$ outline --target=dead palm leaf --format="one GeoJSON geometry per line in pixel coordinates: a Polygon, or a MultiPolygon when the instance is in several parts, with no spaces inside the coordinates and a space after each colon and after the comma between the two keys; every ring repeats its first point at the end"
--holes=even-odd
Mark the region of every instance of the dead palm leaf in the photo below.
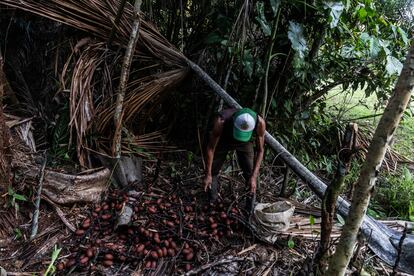
{"type": "MultiPolygon", "coordinates": [[[[80,40],[73,52],[78,52],[80,48],[84,48],[76,61],[72,55],[65,66],[61,79],[63,87],[65,87],[64,76],[69,75],[70,63],[74,62],[71,78],[70,113],[70,127],[74,129],[76,134],[77,152],[80,164],[84,166],[88,165],[88,154],[86,150],[89,146],[84,136],[96,121],[94,128],[100,133],[107,133],[111,126],[114,109],[111,84],[115,77],[115,70],[109,66],[103,66],[103,61],[110,50],[106,48],[105,42],[110,34],[120,2],[115,0],[26,0],[17,1],[11,0],[3,0],[1,4],[31,12],[87,32],[101,39],[100,43],[89,39],[80,40]],[[103,73],[97,74],[99,67],[103,73]]],[[[139,34],[139,39],[134,55],[134,61],[143,63],[151,61],[150,69],[159,60],[162,64],[176,68],[163,73],[153,74],[137,78],[130,78],[125,103],[125,124],[129,123],[148,104],[155,104],[161,99],[160,95],[165,92],[184,79],[187,72],[185,58],[168,40],[161,35],[151,23],[142,19],[139,34]]],[[[113,44],[126,48],[133,20],[133,6],[127,2],[118,25],[113,44]]],[[[139,143],[138,137],[134,144],[150,148],[149,143],[139,143]]]]}

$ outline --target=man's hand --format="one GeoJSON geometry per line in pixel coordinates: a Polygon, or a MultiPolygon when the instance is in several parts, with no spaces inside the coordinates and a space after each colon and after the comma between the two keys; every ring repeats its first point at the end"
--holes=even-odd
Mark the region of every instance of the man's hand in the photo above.
{"type": "Polygon", "coordinates": [[[251,193],[256,193],[256,188],[257,182],[256,177],[251,177],[249,181],[249,184],[251,193]]]}
{"type": "Polygon", "coordinates": [[[211,189],[212,180],[212,176],[210,175],[206,175],[203,181],[204,186],[204,190],[206,193],[208,189],[211,189]]]}

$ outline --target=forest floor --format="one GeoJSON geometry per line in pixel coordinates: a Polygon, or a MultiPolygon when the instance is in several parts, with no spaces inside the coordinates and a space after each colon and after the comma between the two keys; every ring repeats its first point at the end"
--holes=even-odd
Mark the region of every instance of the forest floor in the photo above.
{"type": "MultiPolygon", "coordinates": [[[[37,183],[26,183],[26,189],[2,197],[16,206],[0,211],[0,266],[11,275],[44,275],[48,267],[57,268],[57,275],[181,275],[308,275],[312,273],[312,260],[318,245],[320,229],[320,201],[299,178],[292,176],[289,182],[290,201],[296,208],[288,230],[278,235],[274,243],[266,242],[252,226],[243,208],[245,188],[240,171],[233,157],[229,160],[221,177],[221,200],[215,205],[208,205],[206,194],[202,189],[203,164],[200,158],[184,151],[164,155],[160,160],[146,160],[143,167],[143,182],[139,185],[122,189],[110,185],[100,201],[93,203],[79,203],[69,206],[57,206],[46,199],[41,201],[38,234],[34,240],[29,240],[34,205],[22,196],[31,197],[30,193],[37,183]],[[119,218],[127,205],[133,210],[129,225],[118,227],[119,218]]],[[[281,200],[278,196],[283,180],[283,166],[268,163],[262,165],[258,202],[266,203],[281,200]]],[[[369,249],[365,241],[361,241],[348,273],[387,275],[393,270],[381,262],[369,249]]],[[[368,111],[358,105],[354,107],[358,112],[340,112],[346,116],[363,116],[372,115],[372,101],[367,106],[368,111]]],[[[338,215],[332,235],[333,244],[338,239],[343,221],[338,215]]],[[[401,231],[401,224],[388,222],[389,226],[401,231]]],[[[355,105],[360,102],[355,96],[351,104],[355,105]]],[[[380,117],[367,120],[373,124],[380,117]]]]}
{"type": "MultiPolygon", "coordinates": [[[[180,275],[309,275],[312,270],[312,260],[319,241],[320,218],[319,201],[301,181],[297,180],[296,195],[293,200],[296,210],[289,229],[279,235],[273,244],[267,243],[250,227],[243,208],[245,187],[238,169],[228,170],[221,178],[221,200],[215,205],[209,205],[201,188],[202,162],[194,158],[189,159],[186,151],[164,158],[161,163],[150,161],[144,162],[144,181],[131,193],[126,189],[110,188],[99,202],[92,204],[76,204],[70,207],[60,206],[60,211],[48,201],[42,201],[40,206],[39,233],[32,242],[28,238],[31,227],[32,203],[21,201],[19,209],[15,214],[9,212],[7,222],[12,235],[8,240],[0,240],[4,245],[0,251],[0,265],[11,275],[43,275],[50,265],[56,266],[58,275],[180,275]],[[117,227],[117,220],[125,205],[129,205],[134,211],[129,226],[117,227]]],[[[264,166],[258,202],[275,202],[282,178],[281,171],[271,166],[264,166]]],[[[353,263],[353,271],[369,271],[373,274],[386,274],[392,271],[373,255],[363,241],[353,263]]],[[[338,221],[332,235],[334,242],[338,238],[341,225],[338,221]]]]}

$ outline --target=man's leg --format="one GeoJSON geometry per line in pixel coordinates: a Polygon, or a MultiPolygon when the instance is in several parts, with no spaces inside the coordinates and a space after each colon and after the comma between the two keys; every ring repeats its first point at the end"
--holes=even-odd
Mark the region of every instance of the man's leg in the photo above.
{"type": "Polygon", "coordinates": [[[218,175],[226,159],[228,151],[228,149],[222,148],[217,148],[214,157],[212,165],[212,181],[211,188],[209,191],[209,197],[210,203],[213,203],[217,200],[219,188],[218,175]]]}
{"type": "Polygon", "coordinates": [[[250,192],[250,188],[251,188],[248,184],[250,178],[251,178],[253,171],[254,154],[253,145],[252,143],[246,143],[237,148],[236,153],[237,151],[237,156],[239,164],[243,172],[243,176],[246,182],[247,193],[246,200],[246,210],[250,213],[252,212],[254,207],[255,199],[256,194],[250,192]]]}

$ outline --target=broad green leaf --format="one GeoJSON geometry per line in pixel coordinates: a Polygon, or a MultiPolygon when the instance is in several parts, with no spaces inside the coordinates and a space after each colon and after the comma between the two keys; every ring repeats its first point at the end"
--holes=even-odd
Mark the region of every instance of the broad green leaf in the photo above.
{"type": "Polygon", "coordinates": [[[371,37],[370,36],[368,33],[364,32],[362,34],[361,32],[360,39],[360,40],[364,42],[365,43],[369,41],[371,37]]]}
{"type": "Polygon", "coordinates": [[[21,238],[23,236],[21,230],[19,228],[15,228],[14,231],[15,235],[14,239],[17,240],[21,238]]]}
{"type": "Polygon", "coordinates": [[[27,200],[25,197],[25,196],[15,193],[13,196],[16,200],[24,201],[28,201],[27,200]]]}
{"type": "Polygon", "coordinates": [[[302,128],[306,133],[306,129],[305,122],[303,120],[301,120],[299,121],[302,128]]]}
{"type": "Polygon", "coordinates": [[[382,17],[384,16],[380,16],[377,20],[377,21],[385,26],[388,26],[388,22],[382,17]]]}
{"type": "Polygon", "coordinates": [[[396,74],[399,75],[402,69],[403,65],[398,59],[392,56],[387,56],[387,60],[386,69],[387,73],[390,75],[396,74]]]}
{"type": "Polygon", "coordinates": [[[410,171],[405,167],[403,167],[402,176],[403,174],[403,178],[406,182],[407,181],[411,182],[413,178],[413,177],[410,171]]]}
{"type": "Polygon", "coordinates": [[[354,46],[348,45],[343,46],[340,50],[340,55],[345,58],[354,58],[355,56],[354,50],[355,50],[354,46]]]}
{"type": "Polygon", "coordinates": [[[398,37],[397,36],[397,29],[395,25],[391,24],[391,29],[394,35],[394,38],[398,37]]]}
{"type": "Polygon", "coordinates": [[[376,11],[372,8],[374,7],[369,7],[371,8],[366,9],[367,13],[367,16],[371,18],[374,16],[375,16],[376,11]]]}
{"type": "MultiPolygon", "coordinates": [[[[291,113],[293,104],[291,100],[287,100],[284,102],[284,106],[285,108],[289,114],[291,113]]],[[[294,129],[293,130],[294,132],[294,129]]]]}
{"type": "Polygon", "coordinates": [[[52,253],[52,262],[56,261],[56,260],[58,257],[62,249],[63,248],[59,248],[59,250],[56,245],[55,245],[54,249],[52,253]]]}
{"type": "Polygon", "coordinates": [[[325,3],[325,8],[328,8],[330,11],[330,28],[335,28],[337,25],[339,21],[341,15],[344,9],[344,7],[343,3],[339,2],[329,2],[325,3]]]}
{"type": "Polygon", "coordinates": [[[397,30],[401,37],[405,45],[408,45],[409,42],[407,36],[406,32],[401,28],[399,27],[397,27],[397,30]]]}
{"type": "Polygon", "coordinates": [[[345,221],[343,217],[339,214],[336,214],[337,219],[339,223],[341,226],[345,225],[345,221]]]}
{"type": "Polygon", "coordinates": [[[351,6],[351,0],[346,0],[345,10],[348,11],[351,6]]]}
{"type": "Polygon", "coordinates": [[[267,21],[265,17],[264,10],[264,3],[262,2],[257,2],[256,7],[256,11],[257,9],[258,16],[255,17],[257,21],[258,21],[260,25],[262,30],[266,36],[270,36],[271,34],[271,28],[267,21]]]}
{"type": "Polygon", "coordinates": [[[378,38],[373,36],[372,36],[369,41],[370,56],[372,57],[376,57],[380,51],[381,49],[378,38]]]}
{"type": "Polygon", "coordinates": [[[291,239],[289,239],[288,242],[288,248],[292,249],[293,247],[294,249],[295,244],[293,240],[291,239]]]}
{"type": "Polygon", "coordinates": [[[228,40],[226,39],[223,40],[219,43],[224,46],[227,46],[228,42],[228,40]]]}
{"type": "Polygon", "coordinates": [[[366,18],[368,14],[367,10],[365,8],[361,8],[358,10],[358,14],[360,21],[364,21],[366,18]]]}
{"type": "Polygon", "coordinates": [[[223,40],[222,35],[221,37],[218,33],[214,32],[212,33],[211,33],[206,37],[205,42],[207,44],[212,44],[219,43],[223,40]]]}
{"type": "Polygon", "coordinates": [[[279,8],[281,1],[282,0],[270,0],[270,2],[273,14],[275,17],[277,14],[277,12],[279,8]]]}
{"type": "Polygon", "coordinates": [[[310,225],[314,225],[315,223],[315,219],[313,215],[310,215],[309,222],[310,220],[310,225]]]}
{"type": "Polygon", "coordinates": [[[307,43],[303,33],[303,26],[290,20],[289,25],[288,37],[292,45],[292,47],[298,54],[301,59],[303,59],[305,55],[305,53],[308,49],[307,43]]]}
{"type": "Polygon", "coordinates": [[[386,40],[379,39],[379,46],[382,47],[386,55],[388,56],[392,53],[391,52],[388,48],[388,47],[390,44],[390,42],[386,40]]]}
{"type": "Polygon", "coordinates": [[[250,51],[245,51],[243,57],[242,61],[243,67],[244,70],[249,77],[252,77],[254,66],[254,62],[253,57],[250,51]]]}

